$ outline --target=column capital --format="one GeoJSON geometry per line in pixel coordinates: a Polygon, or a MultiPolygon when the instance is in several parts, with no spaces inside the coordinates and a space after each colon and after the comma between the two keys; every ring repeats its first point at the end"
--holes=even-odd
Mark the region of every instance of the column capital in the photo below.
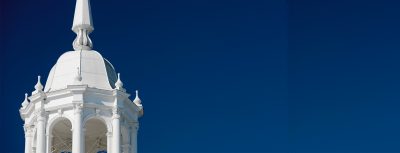
{"type": "Polygon", "coordinates": [[[74,114],[81,114],[83,106],[83,104],[74,104],[73,108],[74,106],[74,114]]]}
{"type": "Polygon", "coordinates": [[[44,117],[38,117],[37,121],[39,122],[43,122],[44,121],[44,117]]]}
{"type": "Polygon", "coordinates": [[[112,110],[112,113],[115,114],[119,114],[120,112],[120,108],[117,107],[119,106],[115,106],[112,110]]]}
{"type": "Polygon", "coordinates": [[[25,132],[25,137],[33,137],[34,136],[34,132],[30,130],[25,132]]]}
{"type": "Polygon", "coordinates": [[[40,109],[35,112],[35,113],[39,121],[39,118],[45,118],[46,117],[46,113],[44,109],[42,108],[40,109]]]}
{"type": "Polygon", "coordinates": [[[113,108],[112,110],[113,116],[112,114],[112,119],[120,119],[121,115],[120,117],[120,109],[117,107],[113,108]]]}
{"type": "Polygon", "coordinates": [[[120,115],[118,114],[113,114],[112,119],[120,119],[120,115]]]}
{"type": "Polygon", "coordinates": [[[45,120],[45,116],[41,115],[38,115],[37,120],[39,122],[44,122],[45,120]]]}
{"type": "Polygon", "coordinates": [[[107,132],[106,135],[107,137],[111,137],[112,136],[112,132],[108,131],[110,132],[107,132]]]}
{"type": "Polygon", "coordinates": [[[99,115],[101,111],[100,109],[96,108],[95,109],[95,116],[99,116],[99,115]]]}
{"type": "Polygon", "coordinates": [[[63,117],[63,110],[64,109],[60,108],[57,110],[57,114],[61,117],[63,117]]]}
{"type": "Polygon", "coordinates": [[[33,130],[34,126],[35,125],[29,124],[24,124],[23,126],[25,131],[32,130],[33,130]]]}

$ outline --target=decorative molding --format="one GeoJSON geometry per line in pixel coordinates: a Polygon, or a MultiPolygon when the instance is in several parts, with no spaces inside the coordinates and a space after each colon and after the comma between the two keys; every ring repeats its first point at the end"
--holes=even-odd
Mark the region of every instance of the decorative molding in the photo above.
{"type": "Polygon", "coordinates": [[[112,119],[120,119],[121,115],[120,114],[120,108],[119,110],[118,106],[114,106],[113,110],[112,108],[112,112],[113,116],[112,114],[112,119]]]}
{"type": "Polygon", "coordinates": [[[96,114],[95,113],[92,113],[88,114],[88,115],[84,117],[82,121],[83,125],[86,125],[86,122],[89,121],[89,120],[94,118],[102,121],[105,125],[107,129],[107,131],[111,131],[112,129],[112,125],[108,117],[106,117],[102,115],[96,116],[96,114]]]}
{"type": "Polygon", "coordinates": [[[100,112],[100,109],[96,108],[95,109],[94,107],[96,116],[99,116],[100,112]]]}
{"type": "Polygon", "coordinates": [[[58,116],[62,117],[63,115],[63,109],[61,108],[57,110],[57,112],[58,116]]]}
{"type": "Polygon", "coordinates": [[[35,116],[37,116],[36,120],[39,121],[45,121],[46,119],[46,113],[44,109],[40,109],[36,111],[35,116]]]}
{"type": "Polygon", "coordinates": [[[92,42],[89,36],[89,33],[87,29],[80,29],[82,28],[78,29],[77,35],[74,41],[73,42],[73,46],[74,50],[78,51],[79,50],[91,50],[93,46],[92,42]]]}
{"type": "Polygon", "coordinates": [[[46,134],[49,134],[53,127],[57,122],[58,121],[64,118],[68,120],[71,124],[71,126],[73,122],[71,121],[73,121],[72,117],[66,114],[63,114],[61,117],[57,112],[56,116],[54,116],[48,119],[46,126],[46,134]]]}
{"type": "Polygon", "coordinates": [[[74,114],[81,114],[82,112],[83,104],[74,104],[74,114]]]}
{"type": "Polygon", "coordinates": [[[34,125],[28,124],[24,124],[25,137],[33,137],[34,135],[35,129],[34,125]]]}
{"type": "Polygon", "coordinates": [[[111,131],[107,131],[109,132],[106,132],[106,136],[108,137],[112,137],[112,135],[113,135],[111,131]]]}

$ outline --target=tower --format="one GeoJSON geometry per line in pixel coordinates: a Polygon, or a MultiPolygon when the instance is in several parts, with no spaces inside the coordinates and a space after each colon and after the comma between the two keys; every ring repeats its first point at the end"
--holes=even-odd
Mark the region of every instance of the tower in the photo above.
{"type": "Polygon", "coordinates": [[[56,63],[51,69],[44,87],[43,88],[40,75],[31,95],[25,94],[25,98],[19,111],[22,119],[24,120],[25,142],[25,153],[96,153],[100,152],[117,153],[137,153],[137,133],[139,125],[138,118],[143,115],[143,109],[137,90],[135,99],[131,101],[128,94],[124,88],[119,72],[117,75],[113,66],[109,61],[102,57],[100,53],[92,49],[92,42],[89,35],[94,29],[92,22],[89,0],[77,0],[76,5],[72,29],[77,34],[76,38],[73,42],[74,51],[69,51],[60,56],[56,63]]]}

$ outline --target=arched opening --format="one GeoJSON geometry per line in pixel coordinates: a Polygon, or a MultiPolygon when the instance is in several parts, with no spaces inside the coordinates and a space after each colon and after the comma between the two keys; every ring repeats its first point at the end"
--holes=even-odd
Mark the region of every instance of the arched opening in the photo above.
{"type": "Polygon", "coordinates": [[[87,121],[85,125],[85,152],[88,153],[106,153],[107,151],[107,135],[106,137],[107,132],[107,128],[105,124],[102,120],[96,118],[92,118],[87,121]]]}
{"type": "Polygon", "coordinates": [[[61,118],[56,121],[55,122],[50,131],[51,131],[51,135],[50,139],[51,145],[50,152],[53,153],[71,153],[72,151],[72,133],[71,128],[72,130],[72,125],[70,121],[66,118],[61,118]]]}

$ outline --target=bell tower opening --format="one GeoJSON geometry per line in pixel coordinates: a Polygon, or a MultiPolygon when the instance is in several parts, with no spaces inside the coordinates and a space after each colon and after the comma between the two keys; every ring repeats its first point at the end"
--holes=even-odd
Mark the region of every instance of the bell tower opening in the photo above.
{"type": "Polygon", "coordinates": [[[51,144],[50,152],[53,153],[71,153],[72,151],[72,133],[71,128],[72,130],[72,125],[70,121],[66,118],[60,118],[59,120],[55,122],[54,126],[50,129],[51,131],[51,137],[49,141],[51,144]]]}

